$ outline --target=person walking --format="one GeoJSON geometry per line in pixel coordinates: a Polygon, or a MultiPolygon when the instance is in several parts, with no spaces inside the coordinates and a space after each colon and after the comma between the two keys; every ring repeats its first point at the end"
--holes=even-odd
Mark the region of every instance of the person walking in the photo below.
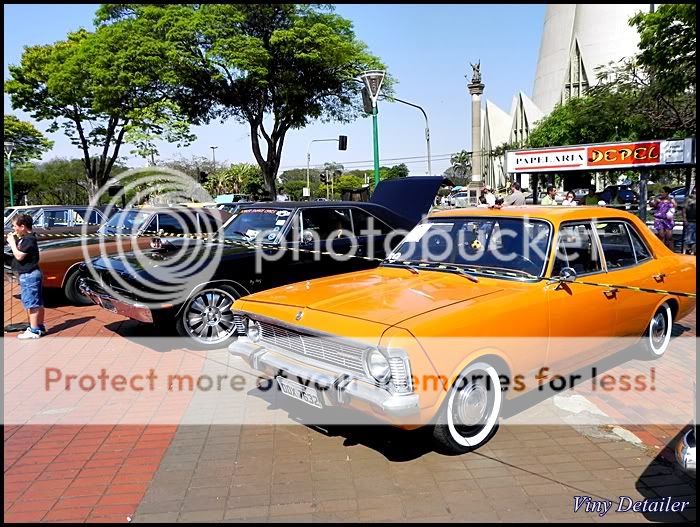
{"type": "Polygon", "coordinates": [[[13,254],[12,269],[19,277],[22,304],[27,311],[30,326],[22,333],[18,335],[18,339],[37,339],[46,334],[46,329],[44,323],[44,313],[42,275],[39,265],[39,251],[36,236],[32,231],[33,223],[32,217],[26,214],[20,214],[12,222],[13,232],[8,233],[7,238],[8,244],[13,254]]]}
{"type": "Polygon", "coordinates": [[[556,199],[555,199],[557,191],[556,187],[550,185],[547,188],[547,192],[546,196],[542,200],[540,205],[549,206],[557,205],[556,199]]]}
{"type": "Polygon", "coordinates": [[[662,188],[662,192],[658,198],[653,200],[651,204],[652,208],[656,210],[654,217],[654,227],[657,231],[657,235],[660,239],[669,249],[673,250],[673,235],[675,208],[675,203],[670,196],[671,188],[667,186],[662,188]]]}
{"type": "Polygon", "coordinates": [[[511,191],[510,195],[506,198],[503,204],[505,206],[522,206],[526,205],[526,199],[525,195],[521,191],[519,183],[513,182],[510,187],[511,191]]]}

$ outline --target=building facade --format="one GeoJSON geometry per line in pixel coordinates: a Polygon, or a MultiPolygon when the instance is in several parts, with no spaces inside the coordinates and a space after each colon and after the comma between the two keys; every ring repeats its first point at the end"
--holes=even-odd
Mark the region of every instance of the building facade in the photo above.
{"type": "MultiPolygon", "coordinates": [[[[493,150],[504,143],[523,144],[538,121],[549,114],[556,106],[570,98],[583,95],[588,88],[597,84],[597,72],[599,68],[635,55],[638,51],[639,38],[635,28],[629,25],[629,19],[638,12],[649,12],[654,4],[615,4],[609,5],[577,4],[548,4],[545,17],[533,89],[531,98],[520,90],[513,98],[509,114],[487,99],[485,107],[482,111],[482,169],[485,185],[500,189],[506,185],[506,177],[504,156],[489,155],[493,150]],[[511,126],[506,130],[504,125],[507,116],[511,126]]],[[[528,186],[528,175],[522,173],[521,185],[528,186]]]]}

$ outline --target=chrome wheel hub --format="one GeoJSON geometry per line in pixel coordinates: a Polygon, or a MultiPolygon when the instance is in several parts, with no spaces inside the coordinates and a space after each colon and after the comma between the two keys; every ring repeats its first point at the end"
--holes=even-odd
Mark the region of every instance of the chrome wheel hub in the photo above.
{"type": "Polygon", "coordinates": [[[231,308],[234,300],[227,292],[220,290],[208,290],[199,293],[188,305],[183,315],[186,329],[189,336],[198,341],[210,344],[225,340],[232,334],[235,329],[231,308]]]}
{"type": "Polygon", "coordinates": [[[651,328],[651,336],[652,342],[656,347],[662,344],[665,338],[667,329],[666,320],[662,313],[657,313],[654,317],[652,321],[651,328]]]}
{"type": "Polygon", "coordinates": [[[460,391],[455,401],[456,411],[456,417],[459,424],[466,426],[473,426],[483,423],[485,418],[488,405],[488,395],[483,386],[477,385],[468,385],[465,389],[460,391]]]}

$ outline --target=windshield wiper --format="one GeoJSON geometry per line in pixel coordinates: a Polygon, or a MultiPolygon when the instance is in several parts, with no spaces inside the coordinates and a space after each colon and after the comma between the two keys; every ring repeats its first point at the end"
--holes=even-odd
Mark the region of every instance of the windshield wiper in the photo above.
{"type": "Polygon", "coordinates": [[[382,263],[397,264],[399,264],[408,270],[413,274],[419,274],[419,272],[415,267],[411,266],[409,262],[408,261],[396,260],[384,260],[386,261],[382,263]]]}
{"type": "Polygon", "coordinates": [[[464,269],[460,267],[456,266],[449,269],[454,270],[456,270],[458,273],[471,281],[475,283],[479,283],[479,279],[465,269],[464,269]]]}

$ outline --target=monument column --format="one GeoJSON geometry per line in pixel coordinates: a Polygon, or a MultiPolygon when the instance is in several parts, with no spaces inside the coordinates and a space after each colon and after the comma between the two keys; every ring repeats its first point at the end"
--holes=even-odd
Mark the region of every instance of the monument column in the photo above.
{"type": "Polygon", "coordinates": [[[480,60],[476,65],[472,64],[473,72],[471,81],[468,85],[469,92],[471,96],[472,110],[472,174],[471,178],[472,182],[481,182],[483,174],[482,149],[481,140],[482,136],[481,127],[481,95],[483,94],[485,85],[481,82],[480,65],[480,60]]]}

